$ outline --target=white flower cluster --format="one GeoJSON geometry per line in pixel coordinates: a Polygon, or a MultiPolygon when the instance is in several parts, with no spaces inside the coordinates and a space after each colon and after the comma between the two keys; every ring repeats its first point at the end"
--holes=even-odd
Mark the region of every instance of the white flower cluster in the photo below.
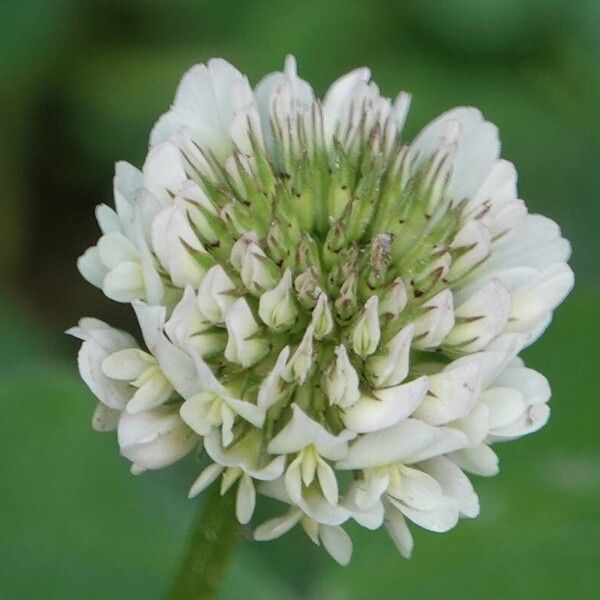
{"type": "Polygon", "coordinates": [[[372,530],[384,525],[400,552],[409,557],[413,546],[407,520],[432,531],[447,532],[462,517],[476,517],[479,501],[465,472],[490,477],[499,470],[492,444],[534,432],[548,421],[550,389],[544,376],[526,367],[516,355],[540,336],[574,283],[567,261],[571,250],[554,221],[529,213],[517,194],[514,166],[501,158],[497,129],[474,108],[456,108],[435,119],[409,144],[401,136],[411,97],[402,92],[394,102],[381,96],[367,69],[357,69],[334,82],[321,101],[297,74],[294,59],[287,58],[284,71],[266,76],[254,90],[235,68],[219,58],[194,67],[182,78],[173,105],[152,130],[148,155],[142,170],[117,162],[114,183],[115,210],[102,204],[96,214],[103,236],[77,262],[82,275],[114,301],[131,303],[142,331],[144,350],[131,335],[88,317],[69,332],[83,340],[78,359],[81,376],[99,400],[92,423],[100,431],[117,430],[120,452],[131,461],[133,473],[166,467],[195,450],[205,464],[189,494],[193,497],[219,478],[222,494],[235,486],[237,520],[247,524],[254,511],[257,492],[289,504],[289,511],[258,526],[255,539],[271,540],[299,524],[341,564],[349,562],[353,545],[342,524],[351,519],[372,530]]]}

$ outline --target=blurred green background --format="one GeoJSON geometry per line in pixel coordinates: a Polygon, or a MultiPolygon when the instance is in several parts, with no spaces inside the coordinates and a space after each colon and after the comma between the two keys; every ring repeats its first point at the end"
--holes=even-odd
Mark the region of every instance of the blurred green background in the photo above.
{"type": "Polygon", "coordinates": [[[130,311],[105,299],[75,273],[75,257],[98,237],[92,207],[110,199],[113,164],[118,158],[141,164],[151,124],[171,101],[177,81],[188,66],[216,55],[232,61],[255,82],[265,73],[280,68],[286,53],[296,54],[301,74],[322,94],[329,82],[352,67],[367,64],[385,94],[411,90],[414,100],[407,127],[411,135],[442,110],[458,104],[474,104],[501,127],[504,156],[518,164],[521,194],[531,208],[557,220],[573,244],[577,287],[543,340],[527,353],[528,363],[548,376],[554,388],[550,426],[533,437],[500,447],[501,476],[475,482],[483,503],[481,516],[440,537],[414,528],[416,547],[412,561],[401,560],[383,532],[365,533],[354,529],[355,553],[350,568],[339,567],[297,531],[270,545],[246,541],[239,546],[222,592],[222,599],[504,599],[599,598],[600,583],[600,451],[597,421],[600,417],[597,387],[600,280],[598,242],[600,172],[600,2],[593,0],[442,0],[346,2],[271,0],[205,2],[188,0],[6,0],[0,4],[0,560],[0,598],[161,598],[183,546],[188,528],[202,501],[188,501],[184,494],[196,474],[192,460],[163,472],[131,477],[111,435],[94,434],[88,425],[94,403],[75,370],[76,343],[61,334],[82,315],[95,315],[117,325],[131,326],[130,311]]]}

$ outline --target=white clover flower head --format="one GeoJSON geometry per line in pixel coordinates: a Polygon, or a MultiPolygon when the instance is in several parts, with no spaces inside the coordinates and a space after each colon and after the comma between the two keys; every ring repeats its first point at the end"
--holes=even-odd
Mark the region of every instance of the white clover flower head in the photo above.
{"type": "Polygon", "coordinates": [[[125,163],[116,163],[114,209],[102,205],[96,212],[103,237],[78,260],[80,273],[113,300],[132,303],[142,331],[144,350],[131,336],[94,319],[84,319],[69,332],[83,340],[79,356],[81,376],[99,400],[92,424],[98,430],[118,429],[119,447],[136,472],[165,467],[197,448],[207,462],[189,492],[192,497],[219,479],[222,493],[234,488],[238,521],[250,522],[259,493],[291,505],[288,512],[257,527],[255,539],[273,539],[298,524],[342,565],[351,560],[352,544],[342,525],[351,518],[370,530],[385,526],[402,555],[411,555],[412,539],[407,521],[436,532],[448,531],[462,517],[476,517],[479,500],[465,472],[490,477],[498,472],[498,460],[491,445],[539,430],[549,417],[547,379],[525,366],[516,355],[540,336],[573,284],[569,245],[551,219],[531,214],[517,195],[515,167],[501,157],[497,129],[474,108],[459,107],[436,118],[410,143],[401,134],[411,98],[403,92],[394,101],[381,96],[367,69],[356,69],[333,83],[321,101],[297,74],[295,60],[289,56],[283,72],[267,75],[253,91],[245,76],[220,58],[194,67],[182,78],[172,106],[151,131],[149,154],[141,171],[125,163]]]}

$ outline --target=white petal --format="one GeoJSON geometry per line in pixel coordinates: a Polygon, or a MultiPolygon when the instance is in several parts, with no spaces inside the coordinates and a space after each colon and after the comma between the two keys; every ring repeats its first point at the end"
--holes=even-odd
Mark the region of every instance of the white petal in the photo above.
{"type": "MultiPolygon", "coordinates": [[[[163,404],[169,400],[173,392],[173,388],[169,381],[156,366],[151,372],[152,373],[136,392],[126,406],[126,410],[129,414],[133,414],[153,409],[163,404]]],[[[146,378],[146,374],[143,374],[142,379],[146,378]]]]}
{"type": "Polygon", "coordinates": [[[469,220],[465,224],[459,231],[450,244],[450,250],[459,251],[454,257],[448,273],[446,275],[446,279],[450,281],[455,281],[482,262],[489,254],[491,243],[491,239],[489,231],[487,227],[475,220],[469,220]]]}
{"type": "Polygon", "coordinates": [[[230,263],[238,272],[241,271],[244,257],[251,243],[257,245],[259,241],[257,233],[253,231],[248,231],[241,236],[233,245],[230,255],[230,263]]]}
{"type": "Polygon", "coordinates": [[[359,378],[348,357],[347,351],[345,345],[340,345],[335,348],[336,359],[330,369],[325,376],[325,390],[330,404],[339,406],[345,410],[351,407],[360,399],[359,382],[359,378]]]}
{"type": "Polygon", "coordinates": [[[192,498],[198,495],[214,482],[219,477],[225,468],[217,463],[212,463],[202,471],[191,487],[187,498],[192,498]]]}
{"type": "Polygon", "coordinates": [[[210,392],[200,392],[186,400],[180,407],[180,416],[196,433],[202,436],[206,435],[212,430],[212,424],[209,419],[209,414],[212,404],[215,400],[215,395],[210,392]]]}
{"type": "Polygon", "coordinates": [[[357,506],[363,509],[368,508],[380,501],[382,495],[387,489],[390,482],[390,469],[387,467],[365,469],[363,472],[363,478],[355,481],[353,485],[353,489],[357,506]]]}
{"type": "Polygon", "coordinates": [[[291,357],[283,374],[284,379],[289,382],[296,382],[300,384],[304,383],[313,365],[313,345],[314,329],[313,325],[309,325],[306,330],[304,336],[291,357]]]}
{"type": "Polygon", "coordinates": [[[492,167],[488,172],[477,192],[470,198],[465,208],[465,213],[470,215],[474,213],[486,202],[490,202],[493,207],[501,206],[517,199],[517,173],[513,164],[503,159],[499,159],[494,163],[492,167]]]}
{"type": "Polygon", "coordinates": [[[182,298],[178,304],[174,308],[172,313],[164,328],[169,338],[180,347],[187,348],[190,343],[195,343],[194,340],[204,331],[212,325],[206,322],[198,306],[196,294],[191,286],[187,284],[182,298]]]}
{"type": "Polygon", "coordinates": [[[460,432],[444,428],[434,427],[415,419],[409,418],[388,429],[363,435],[356,440],[351,446],[347,456],[335,466],[340,469],[354,469],[374,467],[399,462],[413,463],[466,446],[467,438],[460,432]]]}
{"type": "Polygon", "coordinates": [[[387,531],[399,552],[405,558],[410,558],[414,545],[412,536],[402,513],[394,506],[389,504],[385,511],[385,526],[387,531]]]}
{"type": "Polygon", "coordinates": [[[265,481],[276,479],[283,474],[285,467],[285,456],[279,456],[263,465],[261,452],[262,438],[260,430],[254,429],[236,441],[228,447],[224,448],[221,441],[221,437],[218,431],[212,430],[204,439],[205,449],[212,460],[227,467],[240,468],[254,479],[265,481]]]}
{"type": "Polygon", "coordinates": [[[128,348],[111,354],[104,359],[101,366],[104,374],[110,378],[129,382],[134,380],[141,376],[144,371],[156,364],[155,359],[147,353],[137,348],[128,348]]]}
{"type": "Polygon", "coordinates": [[[550,386],[547,379],[541,374],[532,369],[521,367],[508,367],[501,372],[494,380],[494,385],[509,387],[519,390],[527,404],[534,405],[546,403],[550,399],[551,393],[550,386]]]}
{"type": "Polygon", "coordinates": [[[330,87],[325,95],[322,103],[324,136],[327,143],[331,143],[333,136],[337,130],[343,129],[343,125],[347,118],[348,109],[354,93],[368,81],[370,76],[370,71],[366,68],[360,68],[354,70],[335,81],[330,87]]]}
{"type": "Polygon", "coordinates": [[[525,411],[527,407],[520,392],[514,388],[502,387],[494,387],[485,391],[481,396],[481,400],[489,406],[490,410],[489,421],[490,425],[490,429],[500,428],[508,425],[519,418],[525,411]]]}
{"type": "Polygon", "coordinates": [[[139,258],[139,254],[137,249],[129,239],[120,233],[115,232],[103,235],[98,242],[97,247],[100,258],[108,270],[114,269],[124,262],[137,262],[139,258]]]}
{"type": "Polygon", "coordinates": [[[406,517],[421,527],[434,532],[442,533],[450,530],[456,525],[460,514],[457,501],[446,497],[436,508],[429,511],[423,511],[409,507],[391,498],[390,502],[396,506],[406,517]]]}
{"type": "Polygon", "coordinates": [[[184,398],[189,398],[204,388],[198,374],[196,367],[192,358],[182,350],[176,347],[167,340],[163,335],[158,341],[153,351],[162,370],[173,386],[176,391],[184,398]]]}
{"type": "Polygon", "coordinates": [[[347,431],[343,431],[337,436],[330,433],[321,425],[307,416],[297,405],[293,403],[292,408],[293,413],[290,422],[269,442],[268,452],[272,454],[288,454],[298,452],[307,446],[314,445],[322,456],[331,460],[337,460],[346,454],[348,446],[348,442],[354,435],[347,431]]]}
{"type": "Polygon", "coordinates": [[[452,460],[462,469],[474,474],[487,477],[496,475],[499,471],[498,462],[498,457],[486,444],[481,444],[472,448],[466,448],[452,453],[448,456],[452,460]]]}
{"type": "Polygon", "coordinates": [[[480,402],[473,408],[469,414],[462,418],[449,424],[453,429],[457,429],[463,432],[469,440],[469,446],[474,446],[479,444],[488,436],[490,425],[490,410],[488,405],[484,402],[480,402]]]}
{"type": "Polygon", "coordinates": [[[412,145],[414,149],[425,159],[432,155],[435,151],[446,146],[448,142],[446,138],[449,126],[455,129],[453,143],[455,147],[452,174],[448,192],[452,198],[456,202],[473,195],[482,184],[486,176],[493,166],[499,155],[500,147],[497,130],[495,126],[484,120],[481,114],[477,109],[466,107],[458,107],[445,113],[432,122],[417,136],[412,145]]]}
{"type": "Polygon", "coordinates": [[[408,373],[410,348],[414,332],[414,325],[410,324],[405,327],[386,344],[384,352],[370,357],[368,360],[367,365],[370,375],[370,380],[375,388],[394,386],[402,382],[408,373]]]}
{"type": "Polygon", "coordinates": [[[428,376],[429,383],[428,391],[415,412],[415,416],[433,425],[442,425],[463,417],[468,414],[477,401],[481,388],[481,379],[478,362],[474,360],[464,360],[459,363],[450,363],[443,371],[428,376]]]}
{"type": "Polygon", "coordinates": [[[162,206],[169,206],[172,202],[173,197],[177,195],[187,177],[184,170],[183,158],[178,148],[169,142],[163,142],[150,148],[142,170],[144,187],[158,199],[162,206]]]}
{"type": "Polygon", "coordinates": [[[267,541],[275,539],[283,535],[293,528],[300,520],[303,515],[302,511],[297,509],[292,509],[283,516],[271,519],[263,523],[255,529],[253,536],[256,541],[267,541]]]}
{"type": "Polygon", "coordinates": [[[557,224],[550,219],[539,215],[527,215],[516,227],[495,246],[494,251],[486,262],[480,269],[487,273],[492,273],[497,270],[513,267],[529,267],[540,270],[552,264],[566,262],[570,255],[571,250],[568,241],[561,237],[561,233],[557,224]]]}
{"type": "Polygon", "coordinates": [[[218,158],[222,158],[227,151],[231,149],[231,139],[229,129],[236,113],[241,107],[237,105],[236,97],[251,95],[250,87],[245,77],[231,65],[222,59],[211,59],[207,65],[195,65],[183,77],[178,87],[171,115],[162,119],[161,127],[153,132],[153,143],[172,135],[173,131],[184,125],[190,128],[195,142],[204,148],[209,148],[218,158]]]}
{"type": "Polygon", "coordinates": [[[165,290],[162,280],[156,268],[155,259],[149,247],[149,241],[151,237],[151,227],[153,222],[160,210],[160,206],[155,197],[144,189],[140,189],[136,195],[133,213],[132,237],[138,250],[145,290],[145,300],[151,304],[158,304],[162,302],[165,290]]]}
{"type": "Polygon", "coordinates": [[[328,502],[333,505],[337,504],[339,496],[337,480],[334,471],[329,464],[326,463],[323,459],[319,458],[317,461],[317,477],[323,494],[328,502]]]}
{"type": "Polygon", "coordinates": [[[352,334],[353,350],[357,354],[363,358],[375,352],[379,343],[381,333],[379,325],[378,300],[378,296],[371,296],[365,304],[364,308],[354,327],[352,334]]]}
{"type": "Polygon", "coordinates": [[[152,241],[154,249],[161,263],[170,276],[173,283],[176,287],[184,287],[188,284],[198,287],[204,274],[204,270],[194,258],[191,252],[203,253],[204,249],[191,227],[186,210],[176,204],[162,210],[154,220],[152,227],[152,241]]]}
{"type": "Polygon", "coordinates": [[[427,377],[421,377],[411,382],[393,387],[373,391],[374,399],[364,396],[356,403],[342,414],[342,419],[347,428],[358,433],[365,433],[377,431],[392,426],[411,415],[424,397],[427,390],[427,377]]]}
{"type": "Polygon", "coordinates": [[[215,265],[208,270],[203,278],[198,291],[198,303],[201,311],[208,320],[214,323],[223,323],[227,312],[236,299],[234,295],[235,286],[224,270],[220,265],[215,265]]]}
{"type": "Polygon", "coordinates": [[[280,281],[275,288],[261,295],[259,305],[259,316],[266,325],[277,331],[282,331],[290,327],[296,321],[298,313],[292,294],[292,272],[287,268],[280,281]]]}
{"type": "Polygon", "coordinates": [[[257,404],[261,411],[266,412],[272,406],[278,402],[281,397],[283,385],[284,381],[282,377],[289,355],[289,346],[286,346],[280,353],[275,364],[267,377],[263,380],[258,393],[257,404]]]}
{"type": "Polygon", "coordinates": [[[458,322],[445,340],[445,344],[449,346],[457,346],[463,352],[474,352],[484,349],[506,327],[511,311],[511,295],[501,282],[493,278],[491,281],[458,307],[455,312],[458,322]]]}
{"type": "Polygon", "coordinates": [[[399,466],[399,481],[397,486],[391,484],[388,490],[388,495],[395,499],[412,508],[424,511],[428,511],[433,510],[438,507],[443,500],[444,495],[441,487],[435,479],[421,470],[404,466],[399,466]]]}
{"type": "Polygon", "coordinates": [[[364,491],[360,487],[365,483],[361,480],[357,482],[356,480],[351,483],[349,488],[343,498],[343,506],[351,512],[354,519],[362,526],[372,530],[378,529],[383,524],[384,514],[384,509],[383,504],[380,499],[382,494],[387,487],[387,481],[379,493],[372,494],[374,500],[363,501],[364,491]]]}
{"type": "Polygon", "coordinates": [[[345,566],[349,564],[352,554],[352,543],[349,536],[342,527],[337,526],[319,525],[319,536],[323,545],[328,552],[340,565],[345,566]]]}
{"type": "Polygon", "coordinates": [[[441,486],[444,494],[458,501],[460,510],[462,514],[470,518],[476,517],[479,513],[479,501],[477,496],[471,483],[458,466],[446,457],[441,456],[429,460],[419,465],[424,471],[436,479],[441,486]]]}
{"type": "Polygon", "coordinates": [[[268,342],[262,339],[254,337],[259,333],[260,329],[254,318],[246,301],[241,297],[229,308],[225,320],[228,336],[228,340],[225,352],[225,358],[231,362],[237,363],[246,368],[251,366],[263,357],[268,350],[268,342]]]}
{"type": "Polygon", "coordinates": [[[108,270],[102,261],[97,247],[94,246],[87,249],[77,260],[77,267],[82,276],[90,283],[97,287],[102,287],[104,279],[108,270]]]}
{"type": "Polygon", "coordinates": [[[103,292],[109,298],[118,302],[130,302],[145,296],[145,291],[142,267],[139,262],[122,262],[117,266],[106,274],[103,283],[103,292]]]}
{"type": "Polygon", "coordinates": [[[128,229],[132,221],[134,196],[138,190],[142,187],[143,183],[142,173],[134,166],[124,161],[118,161],[115,165],[115,173],[113,179],[113,191],[116,210],[120,220],[123,231],[126,235],[130,235],[128,229]]]}
{"type": "Polygon", "coordinates": [[[320,293],[317,303],[312,313],[312,319],[311,321],[314,327],[314,334],[316,339],[320,340],[327,336],[332,330],[334,326],[334,323],[330,304],[327,297],[324,293],[320,293]]]}
{"type": "Polygon", "coordinates": [[[550,409],[546,404],[530,405],[523,415],[516,421],[502,428],[495,429],[490,437],[495,441],[504,441],[518,438],[524,435],[532,433],[538,430],[546,424],[550,415],[550,409]]]}
{"type": "Polygon", "coordinates": [[[289,465],[285,473],[284,480],[287,493],[292,502],[296,504],[301,503],[303,479],[302,476],[303,458],[300,453],[289,465]]]}
{"type": "Polygon", "coordinates": [[[241,477],[236,498],[236,517],[240,523],[245,524],[249,522],[255,509],[256,499],[255,489],[251,479],[246,473],[241,477]]]}
{"type": "Polygon", "coordinates": [[[448,289],[445,289],[423,305],[424,314],[415,321],[413,344],[416,348],[425,349],[434,348],[440,345],[454,326],[454,309],[452,292],[448,289]]]}
{"type": "Polygon", "coordinates": [[[163,336],[163,331],[166,318],[166,307],[162,306],[152,306],[140,301],[134,301],[132,305],[134,309],[142,334],[145,343],[151,352],[154,352],[154,349],[163,336]]]}
{"type": "Polygon", "coordinates": [[[117,410],[123,410],[127,402],[132,395],[134,390],[129,385],[124,382],[116,381],[105,376],[101,368],[102,361],[107,357],[108,353],[103,347],[92,339],[84,341],[79,351],[77,360],[80,374],[83,380],[100,401],[109,408],[117,410]]]}
{"type": "Polygon", "coordinates": [[[574,274],[567,264],[555,264],[547,267],[525,285],[513,292],[512,308],[508,330],[517,332],[534,330],[540,323],[545,322],[549,315],[564,299],[574,285],[574,274]]]}
{"type": "Polygon", "coordinates": [[[385,292],[379,305],[379,309],[380,315],[385,316],[397,317],[406,306],[408,298],[405,285],[401,278],[398,278],[393,281],[390,288],[385,292]]]}
{"type": "Polygon", "coordinates": [[[198,438],[180,419],[176,408],[168,407],[162,407],[150,412],[145,412],[134,415],[123,413],[119,422],[118,431],[118,439],[122,454],[137,465],[145,469],[159,469],[167,466],[179,460],[189,453],[198,442],[198,438]]]}

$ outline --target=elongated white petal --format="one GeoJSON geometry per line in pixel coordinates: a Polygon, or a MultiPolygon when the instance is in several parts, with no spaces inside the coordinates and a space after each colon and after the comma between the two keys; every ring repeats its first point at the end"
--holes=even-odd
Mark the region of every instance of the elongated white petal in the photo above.
{"type": "Polygon", "coordinates": [[[493,387],[482,393],[481,400],[487,404],[490,410],[489,419],[490,429],[500,428],[508,425],[519,418],[525,411],[527,407],[524,401],[522,394],[517,390],[513,388],[493,387]]]}
{"type": "Polygon", "coordinates": [[[404,558],[410,558],[413,548],[413,539],[409,530],[402,512],[389,502],[385,511],[385,527],[393,542],[397,549],[404,558]]]}
{"type": "Polygon", "coordinates": [[[390,427],[411,415],[415,410],[424,397],[427,390],[427,377],[421,377],[413,381],[393,387],[372,391],[374,398],[364,396],[351,407],[344,412],[342,418],[347,428],[358,433],[365,433],[377,431],[390,427]]]}
{"type": "Polygon", "coordinates": [[[151,355],[137,348],[129,348],[127,349],[118,351],[107,356],[102,362],[101,367],[104,374],[110,378],[129,382],[134,380],[141,376],[144,371],[157,363],[151,355]]]}
{"type": "Polygon", "coordinates": [[[153,411],[130,415],[123,412],[118,427],[118,439],[122,454],[135,464],[145,469],[161,469],[179,460],[189,453],[198,442],[197,436],[179,419],[177,409],[170,407],[161,407],[153,411]]]}
{"type": "Polygon", "coordinates": [[[198,303],[200,310],[206,319],[214,323],[223,323],[227,312],[236,300],[234,284],[220,265],[215,265],[208,270],[203,278],[198,291],[198,303]]]}
{"type": "Polygon", "coordinates": [[[511,312],[512,302],[510,293],[498,280],[492,279],[489,284],[482,288],[456,309],[455,314],[458,322],[445,340],[445,345],[458,347],[461,352],[474,352],[484,349],[507,325],[511,312]]]}
{"type": "Polygon", "coordinates": [[[465,446],[468,442],[466,437],[460,432],[446,428],[434,427],[416,419],[409,418],[401,421],[396,425],[381,431],[366,434],[358,438],[350,447],[347,456],[339,461],[336,466],[341,469],[352,469],[367,468],[390,464],[397,462],[404,462],[409,464],[447,453],[465,446]]]}
{"type": "Polygon", "coordinates": [[[108,272],[108,270],[101,258],[98,248],[94,246],[87,249],[77,260],[77,267],[82,276],[90,283],[97,287],[102,287],[104,278],[108,272]]]}
{"type": "Polygon", "coordinates": [[[489,446],[482,443],[475,447],[462,449],[452,453],[448,456],[461,468],[473,474],[487,477],[496,475],[499,469],[498,464],[498,457],[489,446]]]}
{"type": "Polygon", "coordinates": [[[359,383],[358,375],[351,363],[344,345],[338,345],[335,350],[336,358],[325,378],[325,388],[330,404],[339,406],[344,409],[347,409],[354,405],[360,398],[359,383]]]}
{"type": "Polygon", "coordinates": [[[452,292],[448,289],[445,289],[423,305],[424,314],[414,322],[414,341],[413,343],[415,347],[425,349],[434,348],[440,345],[454,326],[454,309],[452,292]]]}
{"type": "Polygon", "coordinates": [[[352,337],[353,349],[355,353],[362,357],[366,357],[376,351],[380,338],[380,333],[378,309],[378,296],[372,296],[366,303],[360,317],[356,323],[353,330],[352,337]]]}
{"type": "Polygon", "coordinates": [[[225,318],[225,324],[227,328],[228,340],[225,350],[225,358],[244,367],[249,367],[262,358],[268,350],[268,342],[259,337],[260,329],[244,299],[239,299],[230,306],[225,318]]]}
{"type": "Polygon", "coordinates": [[[250,477],[245,473],[240,479],[236,499],[236,517],[240,523],[245,524],[249,522],[253,514],[256,502],[256,495],[254,486],[250,477]]]}
{"type": "Polygon", "coordinates": [[[270,454],[287,454],[297,452],[308,446],[315,445],[320,455],[331,460],[338,460],[346,454],[348,449],[348,441],[355,436],[351,432],[345,431],[336,436],[327,431],[324,427],[307,416],[297,405],[293,403],[292,408],[293,413],[290,421],[271,441],[267,447],[270,454]]]}
{"type": "Polygon", "coordinates": [[[277,331],[285,330],[291,326],[296,320],[298,313],[292,294],[292,273],[288,268],[275,288],[261,295],[259,305],[259,315],[263,322],[269,327],[277,331]]]}
{"type": "Polygon", "coordinates": [[[126,411],[130,414],[135,414],[144,411],[151,410],[163,404],[169,400],[173,393],[173,387],[169,381],[158,367],[153,367],[145,372],[138,380],[133,383],[138,389],[126,406],[126,411]]]}
{"type": "Polygon", "coordinates": [[[419,468],[430,475],[435,478],[440,485],[445,495],[455,499],[459,504],[460,511],[465,517],[474,518],[479,514],[479,501],[477,496],[471,483],[458,466],[446,457],[439,456],[419,464],[419,468]]]}
{"type": "Polygon", "coordinates": [[[252,430],[226,448],[222,444],[221,437],[218,431],[212,430],[204,439],[204,446],[211,459],[225,467],[238,468],[253,478],[263,481],[275,480],[283,474],[285,467],[285,456],[279,456],[265,463],[261,451],[261,435],[259,430],[252,430]]]}
{"type": "Polygon", "coordinates": [[[188,498],[193,498],[202,492],[220,476],[224,469],[224,467],[217,463],[213,463],[202,471],[191,487],[188,494],[188,498]]]}
{"type": "Polygon", "coordinates": [[[124,382],[115,380],[106,376],[102,370],[101,365],[103,361],[110,353],[93,339],[89,339],[84,341],[79,351],[77,360],[80,374],[83,380],[98,399],[109,408],[117,410],[123,410],[126,404],[134,393],[134,389],[124,382]]]}
{"type": "Polygon", "coordinates": [[[109,298],[118,302],[130,302],[136,299],[144,297],[145,291],[142,267],[139,262],[122,262],[107,273],[103,281],[103,292],[109,298]]]}
{"type": "Polygon", "coordinates": [[[103,235],[98,242],[97,248],[100,258],[108,270],[114,269],[124,262],[137,262],[139,258],[139,254],[137,249],[133,243],[126,237],[118,232],[114,232],[103,235]]]}
{"type": "Polygon", "coordinates": [[[275,364],[269,374],[263,381],[258,392],[257,405],[261,411],[266,412],[269,408],[275,404],[281,399],[284,383],[283,375],[289,355],[289,348],[287,345],[280,353],[275,364]]]}
{"type": "Polygon", "coordinates": [[[350,562],[352,554],[352,543],[349,536],[342,527],[338,526],[319,525],[319,536],[323,545],[328,552],[340,565],[345,566],[350,562]]]}
{"type": "Polygon", "coordinates": [[[302,511],[297,509],[292,509],[283,516],[271,519],[263,523],[256,528],[253,535],[254,539],[258,541],[266,541],[278,538],[286,533],[294,527],[301,519],[303,515],[302,511]]]}
{"type": "Polygon", "coordinates": [[[368,360],[368,367],[370,375],[370,379],[374,387],[378,388],[397,385],[402,382],[408,373],[409,365],[409,354],[414,331],[414,324],[409,324],[398,333],[392,339],[385,347],[383,352],[372,356],[368,360]]]}
{"type": "Polygon", "coordinates": [[[474,360],[465,360],[458,364],[450,363],[442,372],[434,374],[428,376],[428,389],[427,393],[416,410],[415,416],[433,425],[442,425],[463,417],[469,413],[477,401],[481,387],[481,378],[478,361],[474,360]]]}
{"type": "Polygon", "coordinates": [[[444,496],[441,486],[436,479],[419,469],[402,466],[398,468],[399,478],[397,485],[390,484],[388,488],[388,495],[392,498],[401,502],[405,505],[412,508],[424,511],[430,511],[435,509],[443,502],[444,496]]]}
{"type": "Polygon", "coordinates": [[[311,324],[306,330],[304,336],[291,357],[283,374],[284,379],[290,382],[296,382],[300,384],[304,383],[313,365],[313,346],[314,328],[311,324]]]}
{"type": "Polygon", "coordinates": [[[457,524],[460,512],[458,502],[451,498],[446,497],[436,508],[426,511],[416,509],[399,502],[390,497],[390,502],[396,506],[403,514],[407,518],[423,528],[433,532],[442,533],[450,530],[457,524]]]}

